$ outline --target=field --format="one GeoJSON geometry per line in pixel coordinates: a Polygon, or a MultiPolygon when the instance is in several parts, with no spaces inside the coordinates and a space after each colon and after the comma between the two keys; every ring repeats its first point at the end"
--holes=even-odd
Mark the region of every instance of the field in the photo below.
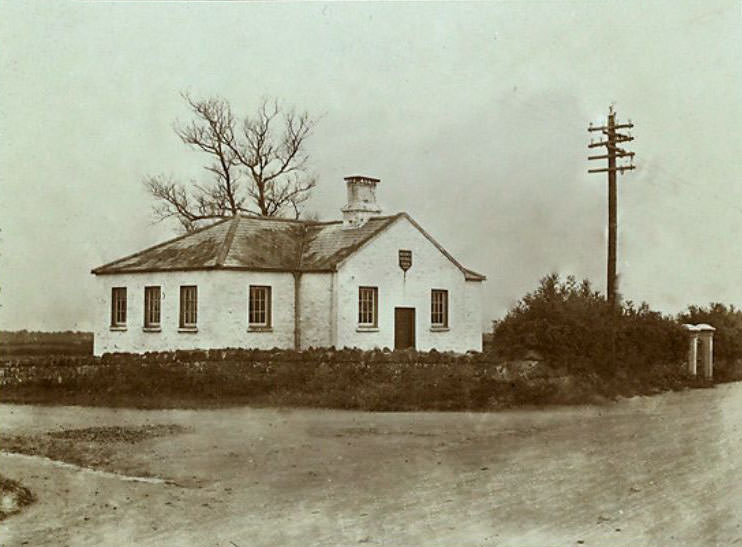
{"type": "Polygon", "coordinates": [[[641,397],[600,406],[509,410],[496,413],[391,413],[299,409],[132,410],[0,404],[2,437],[20,436],[37,448],[50,439],[78,439],[77,457],[50,442],[45,449],[102,473],[63,465],[42,458],[0,454],[3,474],[28,486],[39,501],[2,523],[2,545],[722,545],[742,542],[742,484],[732,478],[742,473],[742,383],[641,397]],[[131,438],[117,434],[129,428],[140,433],[131,438]]]}
{"type": "Polygon", "coordinates": [[[22,357],[34,357],[54,355],[91,355],[93,350],[93,334],[88,332],[76,332],[72,331],[58,332],[0,331],[0,362],[10,359],[16,359],[22,357]]]}

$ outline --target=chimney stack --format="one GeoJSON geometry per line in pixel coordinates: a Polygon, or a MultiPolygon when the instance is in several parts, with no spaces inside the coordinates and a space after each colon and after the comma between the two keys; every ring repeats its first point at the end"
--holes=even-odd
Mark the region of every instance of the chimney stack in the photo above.
{"type": "Polygon", "coordinates": [[[347,185],[347,203],[341,210],[343,214],[343,227],[347,229],[359,228],[365,224],[369,218],[380,214],[381,210],[376,201],[376,186],[381,180],[363,176],[349,176],[344,179],[347,185]]]}

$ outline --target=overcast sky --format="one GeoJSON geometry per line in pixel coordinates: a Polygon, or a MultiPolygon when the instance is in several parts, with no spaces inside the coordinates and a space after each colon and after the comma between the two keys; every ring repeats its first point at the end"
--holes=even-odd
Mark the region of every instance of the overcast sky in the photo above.
{"type": "Polygon", "coordinates": [[[172,132],[172,122],[189,118],[179,92],[226,97],[240,114],[252,111],[262,96],[275,96],[321,118],[309,146],[319,185],[308,207],[325,219],[337,219],[345,198],[343,175],[363,174],[380,178],[379,197],[386,214],[406,210],[465,265],[487,275],[484,317],[497,318],[550,271],[590,278],[602,292],[605,286],[606,176],[587,174],[588,122],[600,123],[613,102],[620,119],[633,119],[637,170],[620,178],[620,293],[669,313],[714,300],[742,305],[742,12],[740,1],[591,1],[458,3],[146,3],[142,2],[0,3],[0,329],[91,329],[92,268],[177,234],[174,224],[152,224],[149,199],[141,182],[144,175],[165,172],[185,179],[202,177],[202,157],[182,144],[172,132]]]}

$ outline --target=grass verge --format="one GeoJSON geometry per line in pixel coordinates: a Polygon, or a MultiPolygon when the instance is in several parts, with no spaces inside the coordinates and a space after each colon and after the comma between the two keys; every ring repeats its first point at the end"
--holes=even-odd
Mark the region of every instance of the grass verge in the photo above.
{"type": "MultiPolygon", "coordinates": [[[[188,432],[187,428],[173,424],[166,425],[120,426],[95,427],[79,429],[70,429],[45,433],[40,435],[0,435],[0,446],[7,452],[44,457],[88,468],[116,471],[112,464],[121,446],[133,444],[154,438],[188,432]]],[[[142,471],[142,476],[147,476],[146,471],[142,471]]]]}

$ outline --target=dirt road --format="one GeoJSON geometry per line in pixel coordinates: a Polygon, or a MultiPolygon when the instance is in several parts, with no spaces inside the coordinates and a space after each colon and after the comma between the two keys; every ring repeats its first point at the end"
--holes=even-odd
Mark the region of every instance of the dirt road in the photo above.
{"type": "Polygon", "coordinates": [[[143,441],[116,455],[113,463],[119,472],[134,475],[147,471],[177,484],[134,482],[13,456],[0,456],[0,472],[29,486],[40,498],[34,506],[0,524],[0,545],[157,545],[242,547],[260,545],[503,545],[715,545],[742,544],[742,384],[727,384],[716,388],[632,399],[602,407],[520,410],[483,414],[451,413],[368,413],[313,410],[241,409],[157,411],[0,405],[1,432],[14,434],[106,425],[179,424],[191,428],[188,433],[143,441]]]}

